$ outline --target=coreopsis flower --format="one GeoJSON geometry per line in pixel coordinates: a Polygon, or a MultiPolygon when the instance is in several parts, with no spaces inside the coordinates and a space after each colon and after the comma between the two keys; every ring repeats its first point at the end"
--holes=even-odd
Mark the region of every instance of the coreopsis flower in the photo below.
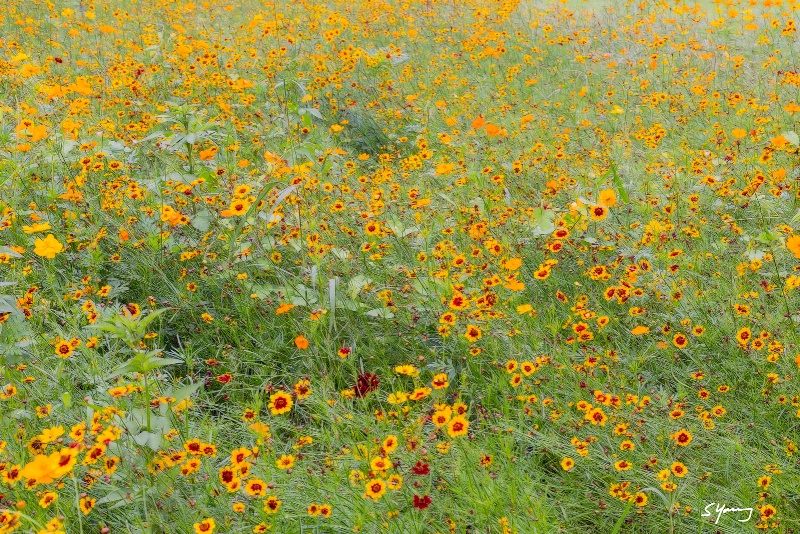
{"type": "Polygon", "coordinates": [[[43,239],[36,239],[34,243],[35,244],[34,253],[39,256],[51,259],[55,258],[57,254],[61,253],[64,249],[63,245],[55,238],[53,234],[49,234],[43,239]]]}
{"type": "Polygon", "coordinates": [[[366,482],[364,497],[373,499],[375,501],[379,500],[382,496],[386,493],[387,487],[386,483],[382,479],[374,478],[366,482]]]}
{"type": "Polygon", "coordinates": [[[292,397],[288,394],[280,391],[271,395],[269,401],[270,401],[268,406],[273,415],[278,415],[286,413],[291,410],[293,403],[292,397]]]}

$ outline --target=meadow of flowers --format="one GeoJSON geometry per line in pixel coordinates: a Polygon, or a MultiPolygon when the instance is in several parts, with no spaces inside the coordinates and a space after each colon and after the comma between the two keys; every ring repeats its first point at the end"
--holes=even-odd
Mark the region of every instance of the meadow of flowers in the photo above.
{"type": "Polygon", "coordinates": [[[527,2],[523,0],[167,0],[11,0],[0,6],[0,533],[241,533],[639,533],[800,532],[800,306],[800,127],[798,0],[527,2]]]}

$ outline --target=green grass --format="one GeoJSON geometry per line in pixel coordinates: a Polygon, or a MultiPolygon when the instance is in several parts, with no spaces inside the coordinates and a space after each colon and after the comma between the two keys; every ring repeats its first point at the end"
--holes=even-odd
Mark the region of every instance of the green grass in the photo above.
{"type": "Polygon", "coordinates": [[[269,532],[526,533],[796,532],[800,526],[797,371],[798,181],[796,32],[786,30],[794,3],[736,2],[665,3],[446,1],[399,2],[145,3],[117,0],[101,4],[12,2],[0,15],[0,282],[0,532],[126,533],[269,532]],[[757,509],[745,524],[736,513],[702,517],[709,503],[757,509]],[[280,390],[290,394],[293,406],[283,413],[270,407],[280,390]],[[221,478],[232,467],[241,486],[226,487],[221,478]],[[264,508],[272,496],[282,501],[275,514],[264,508]],[[393,465],[384,472],[370,464],[379,457],[393,465]],[[682,428],[693,437],[685,447],[676,442],[682,428]],[[191,443],[214,447],[193,455],[191,443]]]}

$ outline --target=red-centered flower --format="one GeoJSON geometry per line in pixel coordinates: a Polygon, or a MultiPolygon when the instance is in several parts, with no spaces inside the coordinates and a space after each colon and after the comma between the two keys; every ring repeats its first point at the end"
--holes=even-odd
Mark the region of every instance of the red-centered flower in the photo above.
{"type": "Polygon", "coordinates": [[[431,500],[430,496],[426,495],[421,498],[414,494],[413,501],[413,506],[418,509],[423,510],[427,508],[431,504],[431,500]]]}
{"type": "Polygon", "coordinates": [[[418,461],[415,466],[412,467],[412,473],[416,475],[426,475],[430,473],[430,469],[428,464],[418,461]]]}
{"type": "Polygon", "coordinates": [[[365,397],[368,393],[378,389],[380,382],[376,374],[370,373],[363,373],[358,376],[356,385],[354,389],[356,397],[361,398],[365,397]]]}
{"type": "Polygon", "coordinates": [[[219,383],[226,384],[232,381],[232,375],[228,373],[224,373],[226,374],[218,375],[217,380],[219,383]]]}

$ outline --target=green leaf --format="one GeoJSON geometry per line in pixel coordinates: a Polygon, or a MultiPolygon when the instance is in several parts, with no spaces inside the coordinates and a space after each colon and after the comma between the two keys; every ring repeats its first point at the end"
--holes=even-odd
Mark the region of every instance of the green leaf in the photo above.
{"type": "Polygon", "coordinates": [[[800,146],[800,138],[796,132],[792,131],[787,131],[782,134],[782,138],[783,137],[790,143],[795,146],[800,146]]]}
{"type": "Polygon", "coordinates": [[[138,320],[140,325],[142,329],[146,329],[146,327],[158,317],[167,311],[168,311],[168,308],[161,308],[153,311],[147,315],[139,318],[138,320]]]}
{"type": "Polygon", "coordinates": [[[536,207],[533,211],[532,220],[534,227],[532,231],[535,236],[546,235],[552,233],[555,228],[554,222],[555,216],[555,212],[551,210],[536,207]]]}
{"type": "Polygon", "coordinates": [[[191,219],[191,226],[202,232],[207,232],[210,227],[211,221],[211,213],[207,210],[203,209],[191,219]]]}
{"type": "Polygon", "coordinates": [[[628,502],[620,517],[618,519],[611,534],[617,534],[619,533],[626,518],[629,514],[634,504],[634,500],[632,497],[628,502]]]}
{"type": "Polygon", "coordinates": [[[183,361],[179,359],[171,358],[164,358],[154,357],[149,359],[148,359],[142,367],[144,372],[148,372],[156,369],[170,365],[176,364],[183,363],[183,361]]]}
{"type": "Polygon", "coordinates": [[[626,189],[622,181],[617,172],[616,166],[612,161],[611,163],[610,172],[612,173],[613,181],[615,188],[623,203],[629,202],[629,197],[626,189]]]}
{"type": "Polygon", "coordinates": [[[378,308],[367,311],[366,315],[370,317],[381,318],[386,319],[390,319],[394,317],[394,314],[389,308],[383,307],[382,308],[378,308]]]}
{"type": "Polygon", "coordinates": [[[201,381],[196,383],[185,386],[179,389],[172,394],[175,400],[173,403],[178,403],[184,400],[189,397],[197,391],[205,384],[201,381]]]}
{"type": "Polygon", "coordinates": [[[133,437],[134,442],[141,446],[146,446],[150,448],[154,451],[158,451],[160,447],[162,437],[160,434],[146,431],[143,431],[133,437]]]}
{"type": "Polygon", "coordinates": [[[766,244],[775,241],[779,239],[778,235],[770,230],[765,230],[759,234],[756,239],[761,242],[766,244]]]}

